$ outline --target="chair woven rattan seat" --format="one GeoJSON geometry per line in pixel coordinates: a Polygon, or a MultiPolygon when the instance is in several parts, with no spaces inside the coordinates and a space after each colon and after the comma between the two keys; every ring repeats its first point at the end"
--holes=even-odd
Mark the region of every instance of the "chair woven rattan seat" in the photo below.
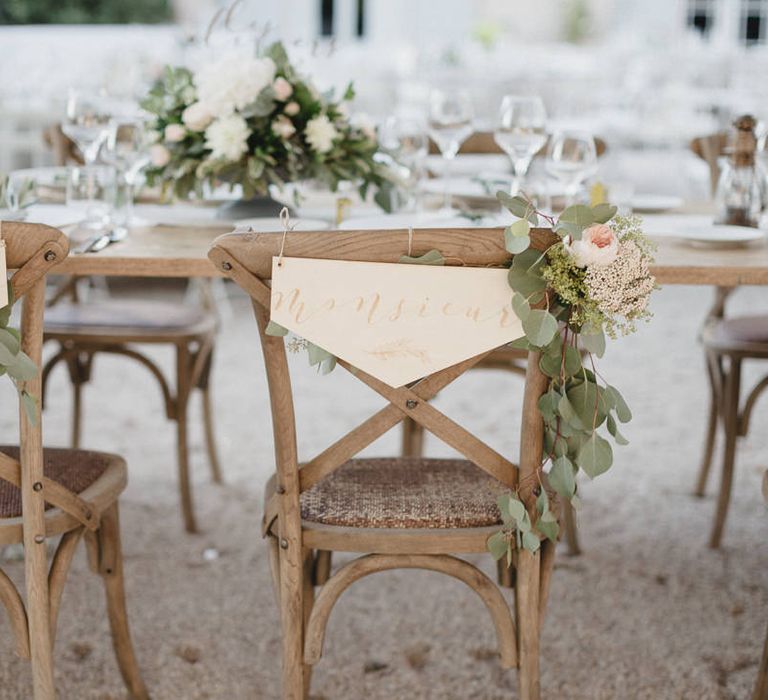
{"type": "Polygon", "coordinates": [[[77,304],[62,302],[46,310],[45,319],[45,333],[47,337],[87,335],[91,336],[97,333],[110,336],[123,335],[140,338],[151,337],[166,333],[178,335],[194,335],[210,333],[215,329],[215,319],[212,314],[201,309],[179,303],[121,299],[77,304]]]}
{"type": "Polygon", "coordinates": [[[465,528],[491,526],[501,522],[496,499],[506,488],[469,461],[457,459],[402,458],[353,459],[300,495],[302,520],[328,525],[373,528],[465,528]]]}
{"type": "MultiPolygon", "coordinates": [[[[104,473],[108,466],[116,461],[123,462],[122,458],[104,453],[81,450],[54,448],[44,448],[44,475],[75,493],[79,494],[96,482],[104,473]]],[[[20,488],[0,478],[0,518],[14,518],[22,515],[20,488]]],[[[15,459],[19,459],[19,448],[0,445],[1,452],[15,459]]],[[[46,509],[52,508],[50,504],[46,502],[46,509]]]]}
{"type": "Polygon", "coordinates": [[[721,351],[726,351],[732,348],[745,351],[755,350],[760,354],[768,353],[768,315],[752,315],[729,318],[719,319],[710,323],[703,331],[703,340],[705,345],[721,351]]]}

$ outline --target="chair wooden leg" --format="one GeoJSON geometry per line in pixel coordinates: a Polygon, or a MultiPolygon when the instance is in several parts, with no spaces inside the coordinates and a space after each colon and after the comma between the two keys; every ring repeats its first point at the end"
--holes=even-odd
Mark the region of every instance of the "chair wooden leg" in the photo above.
{"type": "MultiPolygon", "coordinates": [[[[281,617],[282,627],[282,700],[305,700],[305,676],[303,659],[304,639],[304,569],[303,552],[281,547],[280,554],[281,617]]],[[[294,541],[293,549],[300,549],[300,544],[294,541]]]]}
{"type": "Polygon", "coordinates": [[[313,573],[313,582],[315,586],[321,586],[325,584],[329,578],[331,573],[332,559],[332,552],[327,550],[318,550],[315,557],[313,573]]]}
{"type": "Polygon", "coordinates": [[[402,421],[402,457],[421,457],[423,454],[424,430],[422,426],[411,418],[407,417],[402,421]]]}
{"type": "Polygon", "coordinates": [[[506,557],[504,557],[497,561],[497,582],[500,587],[510,588],[514,588],[515,584],[515,574],[516,572],[513,566],[508,566],[506,557]]]}
{"type": "Polygon", "coordinates": [[[45,539],[42,543],[35,542],[25,534],[25,567],[30,650],[33,682],[33,700],[55,700],[53,654],[49,612],[49,596],[47,576],[47,556],[45,539]]]}
{"type": "Polygon", "coordinates": [[[707,357],[707,374],[710,390],[710,400],[709,409],[702,461],[700,467],[695,490],[694,495],[698,497],[704,497],[709,476],[714,450],[717,432],[718,417],[718,402],[717,391],[712,363],[717,360],[707,357]]]}
{"type": "Polygon", "coordinates": [[[738,423],[741,363],[740,359],[731,358],[729,369],[725,377],[724,395],[722,405],[724,430],[725,434],[721,482],[714,525],[712,530],[709,545],[712,549],[720,546],[730,501],[733,477],[738,430],[738,423]]]}
{"type": "Polygon", "coordinates": [[[116,502],[102,516],[98,537],[100,546],[100,561],[99,572],[105,585],[107,608],[113,644],[121,674],[133,700],[149,700],[149,694],[143,681],[135,655],[130,635],[125,601],[125,597],[118,507],[116,502]]]}
{"type": "Polygon", "coordinates": [[[176,408],[175,417],[177,428],[177,450],[179,485],[183,519],[186,531],[192,534],[198,532],[194,509],[192,487],[189,466],[188,443],[188,418],[187,413],[190,388],[190,369],[191,360],[188,348],[180,343],[177,347],[177,377],[176,408]]]}
{"type": "Polygon", "coordinates": [[[578,527],[574,509],[570,502],[564,499],[563,506],[563,522],[564,532],[569,554],[576,557],[582,553],[579,542],[578,535],[578,527]]]}
{"type": "Polygon", "coordinates": [[[204,427],[206,447],[211,471],[212,481],[217,484],[223,484],[223,478],[216,446],[213,422],[213,416],[210,392],[210,388],[206,385],[201,391],[204,427]]]}
{"type": "Polygon", "coordinates": [[[515,592],[519,660],[518,683],[520,700],[540,700],[539,653],[539,638],[540,634],[539,615],[540,571],[540,551],[533,554],[526,550],[517,550],[517,578],[515,592]]]}
{"type": "Polygon", "coordinates": [[[752,700],[768,700],[768,635],[767,633],[761,661],[758,671],[758,675],[752,700]]]}
{"type": "MultiPolygon", "coordinates": [[[[315,563],[314,552],[310,549],[306,549],[304,557],[303,588],[303,615],[302,638],[302,653],[303,651],[305,637],[314,602],[315,592],[313,578],[313,572],[315,563]]],[[[308,664],[303,664],[304,697],[309,698],[313,666],[308,664]]]]}

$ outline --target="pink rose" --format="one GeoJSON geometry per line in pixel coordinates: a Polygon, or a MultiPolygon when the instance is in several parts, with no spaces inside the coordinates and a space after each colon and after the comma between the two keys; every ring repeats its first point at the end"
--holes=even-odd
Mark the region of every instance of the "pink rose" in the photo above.
{"type": "Polygon", "coordinates": [[[614,261],[618,252],[618,240],[612,228],[605,224],[595,224],[585,229],[580,240],[571,241],[565,245],[566,249],[573,257],[578,267],[588,267],[592,265],[602,266],[608,265],[614,261]]]}
{"type": "Polygon", "coordinates": [[[282,77],[278,77],[272,85],[276,101],[286,101],[293,93],[293,87],[289,81],[282,77]]]}
{"type": "Polygon", "coordinates": [[[182,141],[185,137],[187,132],[184,126],[179,124],[170,124],[165,127],[164,136],[165,141],[174,143],[182,141]]]}
{"type": "Polygon", "coordinates": [[[289,118],[284,115],[279,115],[272,123],[271,129],[274,134],[283,139],[288,139],[297,131],[289,118]]]}
{"type": "Polygon", "coordinates": [[[293,116],[299,114],[300,110],[300,106],[297,102],[293,101],[286,104],[284,108],[285,115],[293,116]]]}
{"type": "Polygon", "coordinates": [[[155,144],[150,147],[149,152],[150,158],[152,165],[159,168],[163,167],[169,163],[171,158],[171,154],[168,148],[161,144],[155,144]]]}
{"type": "Polygon", "coordinates": [[[198,101],[186,107],[182,114],[182,121],[189,130],[199,132],[204,131],[211,122],[213,117],[206,105],[198,101]]]}

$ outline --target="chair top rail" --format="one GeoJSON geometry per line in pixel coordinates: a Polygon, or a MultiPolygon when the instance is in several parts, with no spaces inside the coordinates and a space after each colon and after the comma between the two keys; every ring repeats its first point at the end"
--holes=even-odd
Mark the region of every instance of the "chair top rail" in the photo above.
{"type": "Polygon", "coordinates": [[[64,260],[68,254],[69,244],[67,236],[57,229],[43,224],[23,222],[6,222],[0,222],[0,233],[5,244],[6,265],[9,270],[16,270],[11,282],[15,298],[19,298],[54,266],[64,260]]]}

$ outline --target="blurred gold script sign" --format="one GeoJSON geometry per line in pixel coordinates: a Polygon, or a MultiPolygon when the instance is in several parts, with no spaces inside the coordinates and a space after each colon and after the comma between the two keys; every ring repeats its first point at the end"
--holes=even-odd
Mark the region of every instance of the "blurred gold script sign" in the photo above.
{"type": "Polygon", "coordinates": [[[271,320],[393,387],[398,387],[523,336],[522,326],[511,307],[511,291],[507,283],[507,269],[495,269],[358,262],[295,258],[274,259],[272,274],[271,320]]]}

